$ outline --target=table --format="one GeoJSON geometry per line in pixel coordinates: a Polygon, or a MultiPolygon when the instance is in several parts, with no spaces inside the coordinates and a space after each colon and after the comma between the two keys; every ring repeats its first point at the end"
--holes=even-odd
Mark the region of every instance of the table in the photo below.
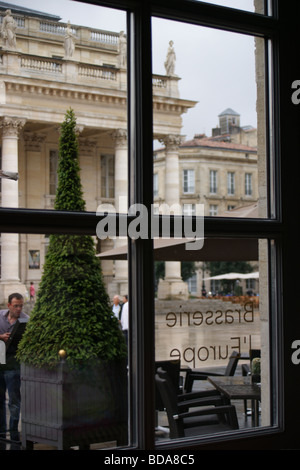
{"type": "Polygon", "coordinates": [[[210,383],[223,395],[230,400],[236,400],[240,399],[245,400],[251,400],[253,404],[252,409],[255,411],[252,414],[252,419],[255,426],[258,426],[259,414],[259,402],[261,399],[261,390],[260,386],[251,382],[251,376],[208,376],[207,378],[210,383]]]}

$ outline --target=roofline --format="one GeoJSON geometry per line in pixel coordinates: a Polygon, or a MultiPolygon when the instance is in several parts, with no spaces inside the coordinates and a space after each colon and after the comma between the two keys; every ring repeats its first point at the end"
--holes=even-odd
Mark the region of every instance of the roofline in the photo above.
{"type": "Polygon", "coordinates": [[[0,2],[0,12],[1,14],[1,10],[11,10],[11,12],[16,14],[25,15],[42,18],[47,19],[54,21],[58,21],[61,20],[61,17],[52,14],[39,11],[16,5],[5,2],[0,2]]]}

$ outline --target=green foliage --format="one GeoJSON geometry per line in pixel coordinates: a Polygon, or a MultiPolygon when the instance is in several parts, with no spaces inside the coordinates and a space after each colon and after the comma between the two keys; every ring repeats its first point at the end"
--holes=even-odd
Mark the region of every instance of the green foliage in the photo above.
{"type": "Polygon", "coordinates": [[[76,133],[76,121],[74,113],[71,109],[66,112],[65,119],[61,126],[61,131],[59,145],[58,183],[54,207],[56,210],[77,211],[81,211],[85,210],[85,203],[83,196],[82,188],[79,174],[80,170],[78,158],[78,141],[76,133]]]}
{"type": "Polygon", "coordinates": [[[252,361],[252,365],[251,370],[252,368],[252,374],[255,375],[260,375],[261,371],[261,362],[260,358],[254,358],[252,361]]]}
{"type": "MultiPolygon", "coordinates": [[[[59,360],[58,352],[62,349],[67,353],[66,360],[70,366],[83,366],[87,363],[91,364],[98,359],[108,360],[126,357],[126,346],[116,318],[112,315],[109,299],[104,286],[100,263],[95,254],[94,242],[92,237],[83,235],[51,235],[49,247],[45,261],[43,274],[39,289],[36,303],[32,312],[25,333],[18,347],[18,360],[36,366],[54,366],[59,360]]],[[[56,202],[56,209],[65,210],[82,210],[84,203],[80,187],[77,142],[75,132],[75,119],[72,111],[68,111],[62,129],[60,144],[59,181],[56,202]]]]}

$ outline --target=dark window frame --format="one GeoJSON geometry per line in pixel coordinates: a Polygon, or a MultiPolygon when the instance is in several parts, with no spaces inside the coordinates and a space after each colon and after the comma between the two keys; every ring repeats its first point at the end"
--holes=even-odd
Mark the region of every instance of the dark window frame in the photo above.
{"type": "MultiPolygon", "coordinates": [[[[129,134],[129,203],[138,202],[150,207],[153,193],[152,162],[152,94],[151,47],[151,15],[249,34],[267,36],[273,40],[273,58],[274,82],[268,92],[273,95],[274,135],[272,145],[275,151],[274,176],[270,185],[276,189],[275,218],[240,220],[214,217],[205,219],[205,236],[265,238],[269,240],[271,251],[276,250],[276,265],[271,268],[276,270],[276,298],[272,302],[279,312],[271,326],[271,338],[278,347],[271,351],[276,367],[271,370],[275,387],[275,399],[279,413],[276,429],[257,431],[242,439],[237,434],[220,443],[196,439],[191,443],[173,444],[193,451],[198,448],[279,448],[292,448],[297,445],[296,424],[299,420],[299,384],[294,381],[297,370],[290,360],[292,339],[296,339],[295,331],[300,331],[300,321],[292,312],[297,305],[289,295],[297,286],[296,281],[289,279],[288,275],[291,259],[299,263],[299,255],[291,249],[298,242],[297,224],[291,204],[292,188],[297,186],[296,172],[291,176],[290,167],[281,155],[291,155],[291,148],[299,151],[298,132],[299,126],[299,111],[291,102],[291,83],[298,78],[295,64],[289,63],[287,52],[291,44],[298,44],[297,19],[299,15],[299,1],[283,2],[273,0],[273,16],[269,17],[188,0],[120,0],[88,1],[84,2],[128,10],[128,45],[132,61],[128,62],[129,82],[128,112],[129,134]],[[289,181],[290,185],[283,185],[281,181],[289,181]]],[[[130,264],[132,324],[131,333],[132,353],[136,360],[132,365],[131,386],[131,400],[139,404],[138,409],[132,408],[132,447],[139,449],[154,449],[154,319],[154,292],[153,273],[149,266],[153,265],[152,240],[136,240],[129,243],[130,264]]],[[[94,212],[74,213],[40,210],[0,208],[1,232],[34,233],[88,233],[94,235],[99,218],[94,212]]]]}

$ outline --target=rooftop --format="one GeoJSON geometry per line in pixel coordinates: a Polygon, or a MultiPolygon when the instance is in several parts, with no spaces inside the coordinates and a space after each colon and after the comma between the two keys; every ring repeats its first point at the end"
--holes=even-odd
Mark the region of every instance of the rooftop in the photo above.
{"type": "Polygon", "coordinates": [[[13,13],[21,15],[26,15],[48,19],[54,21],[58,21],[62,18],[61,17],[43,12],[16,5],[9,3],[0,1],[0,11],[9,9],[13,13]]]}

